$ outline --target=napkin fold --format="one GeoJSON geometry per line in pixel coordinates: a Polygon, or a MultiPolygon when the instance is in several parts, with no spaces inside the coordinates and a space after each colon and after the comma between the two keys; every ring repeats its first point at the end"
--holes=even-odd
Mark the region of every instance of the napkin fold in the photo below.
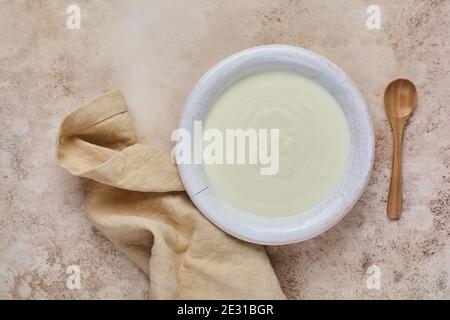
{"type": "Polygon", "coordinates": [[[138,143],[125,101],[120,92],[112,92],[95,100],[66,117],[61,126],[58,139],[57,154],[60,165],[76,176],[87,178],[87,208],[89,216],[103,234],[107,237],[141,269],[150,277],[150,297],[156,299],[285,299],[284,295],[265,251],[264,247],[243,242],[223,232],[207,220],[194,206],[185,192],[178,175],[176,165],[171,162],[169,151],[159,149],[151,145],[138,143]]]}

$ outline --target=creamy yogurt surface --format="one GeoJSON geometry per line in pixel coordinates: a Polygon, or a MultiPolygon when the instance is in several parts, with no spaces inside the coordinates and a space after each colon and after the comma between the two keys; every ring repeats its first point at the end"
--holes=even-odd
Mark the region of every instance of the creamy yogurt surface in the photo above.
{"type": "Polygon", "coordinates": [[[251,213],[268,216],[286,216],[300,213],[313,207],[327,198],[338,185],[344,173],[350,149],[350,134],[346,118],[337,101],[326,89],[316,82],[298,73],[278,70],[254,73],[235,82],[214,101],[204,123],[204,129],[218,129],[225,134],[225,129],[279,129],[279,169],[276,175],[261,175],[260,164],[204,164],[204,168],[210,184],[222,197],[239,209],[251,213]]]}

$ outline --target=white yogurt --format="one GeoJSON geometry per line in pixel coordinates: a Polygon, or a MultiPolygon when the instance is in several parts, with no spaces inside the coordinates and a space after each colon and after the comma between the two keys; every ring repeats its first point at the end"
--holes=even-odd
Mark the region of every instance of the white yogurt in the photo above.
{"type": "Polygon", "coordinates": [[[225,133],[225,129],[239,129],[280,129],[280,164],[278,174],[266,176],[260,174],[260,165],[225,165],[218,164],[204,165],[206,174],[211,185],[225,198],[239,209],[256,214],[270,216],[286,216],[308,210],[327,198],[336,187],[343,175],[350,149],[350,134],[345,116],[337,101],[327,90],[313,80],[293,72],[276,70],[254,73],[232,84],[212,105],[205,122],[205,129],[216,128],[225,133]]]}

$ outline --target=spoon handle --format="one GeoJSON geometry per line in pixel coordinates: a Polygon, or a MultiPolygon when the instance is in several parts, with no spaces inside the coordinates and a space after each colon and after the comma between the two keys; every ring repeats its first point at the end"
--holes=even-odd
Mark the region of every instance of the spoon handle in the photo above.
{"type": "Polygon", "coordinates": [[[404,121],[399,121],[392,124],[394,139],[393,158],[391,179],[387,205],[387,214],[391,220],[396,220],[400,219],[401,215],[403,198],[402,191],[402,167],[401,163],[402,155],[402,143],[403,135],[404,121]]]}

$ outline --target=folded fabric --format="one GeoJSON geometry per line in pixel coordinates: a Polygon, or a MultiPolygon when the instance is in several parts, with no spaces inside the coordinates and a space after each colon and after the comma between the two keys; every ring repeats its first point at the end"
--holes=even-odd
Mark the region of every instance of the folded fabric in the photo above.
{"type": "Polygon", "coordinates": [[[176,166],[171,161],[169,152],[152,146],[138,143],[124,99],[120,92],[112,92],[77,110],[63,121],[58,138],[57,154],[60,165],[68,170],[71,174],[89,179],[87,186],[87,207],[89,216],[103,234],[107,237],[141,269],[150,276],[150,296],[155,299],[285,299],[284,295],[263,246],[246,243],[226,234],[209,222],[194,206],[187,195],[179,178],[176,166]]]}

